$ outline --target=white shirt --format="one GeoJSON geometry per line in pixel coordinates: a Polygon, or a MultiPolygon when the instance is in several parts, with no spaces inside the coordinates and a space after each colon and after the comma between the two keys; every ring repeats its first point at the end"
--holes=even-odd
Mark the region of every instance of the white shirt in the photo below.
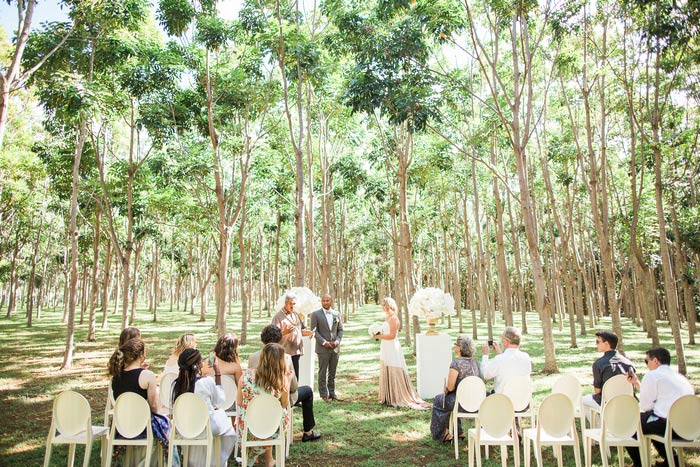
{"type": "Polygon", "coordinates": [[[643,378],[640,386],[639,401],[640,411],[645,412],[652,410],[657,417],[667,419],[672,405],[676,400],[685,395],[693,395],[694,391],[692,386],[684,376],[673,370],[667,365],[661,365],[654,370],[649,371],[643,378]]]}
{"type": "Polygon", "coordinates": [[[507,380],[514,376],[530,376],[532,369],[531,360],[527,353],[515,348],[507,348],[500,354],[495,356],[493,360],[489,361],[488,355],[483,355],[480,369],[484,380],[494,379],[494,393],[501,393],[504,385],[507,380]]]}
{"type": "Polygon", "coordinates": [[[333,316],[332,309],[323,309],[328,326],[329,329],[332,333],[333,316]]]}

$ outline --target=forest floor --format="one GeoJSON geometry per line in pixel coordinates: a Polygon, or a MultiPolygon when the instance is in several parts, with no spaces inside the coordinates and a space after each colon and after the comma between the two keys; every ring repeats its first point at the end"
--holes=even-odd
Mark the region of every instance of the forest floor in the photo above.
{"type": "MultiPolygon", "coordinates": [[[[295,411],[296,436],[286,465],[293,466],[454,466],[467,464],[466,443],[460,443],[460,460],[455,462],[453,446],[432,441],[429,430],[430,412],[385,407],[377,403],[379,345],[368,336],[367,329],[370,323],[383,321],[383,314],[377,305],[367,305],[351,315],[346,323],[337,378],[338,393],[344,402],[323,403],[316,393],[315,408],[316,430],[324,436],[316,443],[300,443],[301,410],[295,411]]],[[[97,342],[86,342],[87,325],[76,325],[74,365],[71,370],[59,370],[65,345],[65,327],[61,324],[62,312],[45,311],[32,328],[27,328],[24,313],[17,313],[12,319],[0,318],[0,345],[3,351],[4,370],[0,375],[0,466],[38,466],[42,464],[54,397],[61,391],[71,389],[84,394],[91,404],[93,425],[102,424],[108,381],[106,366],[119,336],[119,317],[111,314],[109,329],[97,329],[97,342]]],[[[145,311],[139,312],[135,325],[140,328],[147,347],[147,359],[155,373],[159,373],[178,335],[191,331],[197,335],[199,348],[204,352],[212,348],[216,340],[211,318],[208,322],[198,322],[199,316],[180,311],[158,311],[158,323],[145,311]]],[[[554,331],[559,371],[575,374],[583,385],[584,394],[591,391],[591,363],[597,357],[594,332],[578,337],[578,348],[572,348],[568,323],[561,330],[556,322],[554,331]]],[[[544,360],[541,334],[536,315],[531,313],[522,347],[533,359],[533,380],[535,405],[546,396],[558,375],[543,374],[544,360]]],[[[645,372],[644,351],[651,346],[645,334],[632,320],[623,320],[626,355],[635,363],[641,375],[645,372]]],[[[240,348],[241,360],[246,363],[249,354],[259,350],[259,330],[270,321],[266,310],[260,316],[254,307],[253,320],[249,324],[248,343],[240,348]]],[[[685,346],[689,377],[697,392],[700,388],[700,345],[685,346]]],[[[662,346],[674,349],[669,327],[659,322],[662,346]]],[[[66,465],[66,448],[53,449],[51,466],[66,465]]],[[[404,346],[410,373],[415,383],[415,358],[408,347],[404,346]]],[[[240,310],[228,317],[228,329],[240,329],[240,310]]],[[[700,452],[687,452],[688,466],[700,467],[700,452]]],[[[459,332],[455,321],[449,330],[446,323],[438,323],[438,329],[455,337],[459,332]]],[[[484,460],[484,467],[501,465],[497,450],[492,450],[491,460],[484,460]]],[[[564,448],[564,466],[574,466],[572,449],[564,448]]],[[[544,452],[544,466],[556,465],[550,448],[544,452]]],[[[92,452],[91,466],[99,466],[99,450],[96,442],[92,452]]],[[[477,323],[481,343],[487,339],[485,323],[477,323]]],[[[599,449],[593,448],[593,465],[601,465],[599,449]]],[[[494,334],[500,335],[504,324],[500,320],[494,324],[494,334]]],[[[609,329],[609,320],[603,319],[594,329],[609,329]]],[[[471,334],[471,322],[467,317],[463,324],[465,333],[471,334]]],[[[82,463],[82,449],[78,447],[77,460],[82,463]]]]}

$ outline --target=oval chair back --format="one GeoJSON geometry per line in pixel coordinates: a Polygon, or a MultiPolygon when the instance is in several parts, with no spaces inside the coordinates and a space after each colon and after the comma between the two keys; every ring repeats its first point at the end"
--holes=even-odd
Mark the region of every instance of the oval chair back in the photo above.
{"type": "Polygon", "coordinates": [[[627,379],[627,374],[623,375],[616,375],[608,379],[603,385],[601,399],[601,407],[602,407],[613,398],[619,395],[633,395],[633,388],[627,379]]]}
{"type": "Polygon", "coordinates": [[[284,415],[284,411],[278,399],[269,394],[262,394],[257,396],[248,404],[245,422],[249,432],[258,439],[267,439],[274,435],[280,428],[280,421],[284,415]]]}
{"type": "Polygon", "coordinates": [[[526,410],[531,403],[532,395],[532,388],[530,378],[529,376],[514,376],[505,382],[502,393],[510,398],[513,404],[514,412],[520,412],[526,410]]]}
{"type": "Polygon", "coordinates": [[[556,380],[552,388],[552,393],[563,394],[569,397],[574,407],[579,407],[581,402],[581,397],[582,391],[581,384],[577,377],[571,374],[564,374],[556,380]]]}
{"type": "Polygon", "coordinates": [[[510,398],[502,394],[494,394],[485,398],[479,408],[479,426],[492,437],[496,438],[506,436],[513,426],[513,419],[514,413],[513,404],[510,398]]]}
{"type": "Polygon", "coordinates": [[[64,391],[58,395],[54,401],[53,410],[53,415],[57,429],[64,437],[73,437],[86,430],[91,424],[91,411],[89,403],[85,397],[78,393],[73,391],[64,391]]]}
{"type": "Polygon", "coordinates": [[[131,392],[125,392],[116,399],[114,410],[114,422],[116,429],[122,437],[130,439],[135,438],[141,434],[144,430],[150,430],[151,411],[147,401],[138,394],[131,392]]]}
{"type": "Polygon", "coordinates": [[[173,424],[179,434],[185,438],[195,438],[204,432],[209,422],[209,414],[206,404],[202,398],[192,393],[184,393],[179,396],[173,405],[173,424]]]}
{"type": "Polygon", "coordinates": [[[602,436],[609,434],[616,438],[631,438],[637,431],[640,425],[639,412],[639,406],[637,401],[632,395],[626,394],[620,394],[609,400],[603,409],[602,416],[602,436]]]}
{"type": "Polygon", "coordinates": [[[546,397],[542,402],[538,410],[538,427],[552,437],[563,437],[571,433],[574,416],[574,410],[572,402],[566,394],[560,393],[555,393],[546,397]]]}
{"type": "Polygon", "coordinates": [[[686,395],[676,400],[673,404],[670,410],[668,420],[670,429],[674,431],[676,435],[686,440],[696,440],[700,438],[700,397],[693,395],[686,395]]]}
{"type": "Polygon", "coordinates": [[[468,376],[461,381],[457,388],[456,397],[456,401],[463,410],[467,412],[477,412],[481,404],[486,397],[486,392],[485,385],[482,379],[476,376],[468,376]]]}
{"type": "Polygon", "coordinates": [[[171,372],[162,374],[159,385],[159,396],[160,404],[167,409],[169,415],[172,411],[173,405],[172,399],[172,395],[173,383],[178,376],[179,375],[174,373],[171,372]]]}
{"type": "Polygon", "coordinates": [[[237,388],[236,384],[235,379],[232,375],[221,375],[221,385],[224,391],[225,396],[225,400],[216,405],[215,404],[216,408],[228,411],[232,409],[236,401],[237,395],[237,388]]]}

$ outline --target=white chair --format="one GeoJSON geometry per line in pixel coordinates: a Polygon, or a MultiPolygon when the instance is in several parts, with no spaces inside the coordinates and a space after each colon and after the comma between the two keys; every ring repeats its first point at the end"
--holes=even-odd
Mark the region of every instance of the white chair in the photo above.
{"type": "MultiPolygon", "coordinates": [[[[108,463],[115,445],[122,445],[127,446],[125,463],[128,465],[130,461],[131,451],[128,447],[133,446],[145,446],[146,450],[145,459],[145,466],[150,465],[154,441],[151,423],[151,411],[148,402],[137,393],[127,392],[120,395],[115,401],[113,418],[108,440],[107,449],[108,463]],[[146,438],[136,438],[146,430],[146,438]],[[117,438],[118,431],[122,438],[117,438]]],[[[162,467],[162,449],[160,443],[156,443],[157,447],[158,465],[162,467]]]]}
{"type": "Polygon", "coordinates": [[[294,406],[292,404],[290,399],[290,404],[287,408],[288,415],[289,421],[285,436],[286,440],[285,453],[287,458],[289,456],[290,452],[291,445],[293,441],[293,410],[294,406]]]}
{"type": "Polygon", "coordinates": [[[172,415],[173,402],[172,401],[172,393],[173,383],[178,376],[177,374],[170,372],[161,375],[159,386],[159,401],[164,410],[159,410],[159,412],[169,417],[172,415]]]}
{"type": "Polygon", "coordinates": [[[459,419],[465,418],[478,419],[478,411],[481,404],[486,397],[486,392],[485,385],[482,379],[476,376],[468,376],[461,381],[457,388],[455,402],[450,421],[450,430],[453,435],[453,439],[456,461],[459,457],[458,434],[458,429],[459,419]]]}
{"type": "Polygon", "coordinates": [[[519,442],[514,415],[513,404],[509,398],[502,394],[494,394],[485,398],[479,409],[479,415],[475,422],[476,427],[468,430],[469,456],[468,467],[473,467],[474,459],[476,455],[477,466],[481,467],[480,446],[498,445],[501,447],[501,461],[503,467],[507,467],[507,446],[512,444],[514,452],[514,467],[519,467],[520,458],[519,453],[519,442]]]}
{"type": "Polygon", "coordinates": [[[586,406],[587,411],[585,415],[590,421],[590,427],[598,426],[595,422],[597,416],[601,414],[602,410],[608,401],[617,396],[622,394],[633,395],[633,388],[627,379],[627,375],[620,374],[610,378],[604,383],[601,394],[601,405],[594,407],[586,406]]]}
{"type": "Polygon", "coordinates": [[[523,436],[525,467],[530,467],[530,441],[533,445],[535,450],[535,456],[538,467],[542,467],[542,446],[555,446],[558,467],[563,467],[562,446],[573,446],[576,467],[581,467],[581,463],[578,437],[574,415],[574,407],[567,394],[555,393],[548,396],[541,404],[537,413],[536,427],[523,430],[523,436]]]}
{"type": "Polygon", "coordinates": [[[213,438],[207,406],[203,399],[193,393],[184,393],[179,396],[173,405],[173,424],[170,433],[168,449],[168,458],[167,467],[173,467],[174,446],[184,446],[182,461],[182,465],[186,465],[189,457],[189,446],[206,446],[206,460],[205,466],[211,465],[213,438]]]}
{"type": "Polygon", "coordinates": [[[255,397],[248,405],[243,422],[243,431],[240,441],[242,465],[247,465],[247,447],[268,446],[275,447],[275,458],[277,467],[284,467],[285,461],[285,455],[284,451],[286,443],[283,422],[284,411],[278,399],[268,394],[262,394],[255,397]],[[275,433],[279,435],[275,438],[271,438],[275,433]],[[251,434],[255,439],[248,439],[251,434]]]}
{"type": "MultiPolygon", "coordinates": [[[[562,374],[555,382],[552,388],[552,394],[564,394],[570,398],[574,408],[574,417],[581,419],[582,417],[581,401],[582,397],[582,389],[581,384],[577,377],[572,374],[562,374]]],[[[581,430],[585,429],[583,422],[581,420],[581,430]]]]}
{"type": "MultiPolygon", "coordinates": [[[[532,409],[532,388],[531,381],[529,376],[516,376],[507,380],[504,385],[502,393],[512,400],[514,411],[514,415],[516,419],[530,418],[530,426],[534,428],[534,413],[532,409]]],[[[521,428],[522,430],[522,421],[521,428]]]]}
{"type": "MultiPolygon", "coordinates": [[[[675,462],[673,456],[673,447],[678,448],[678,458],[680,467],[685,467],[685,462],[683,452],[683,448],[693,447],[700,448],[700,397],[693,395],[686,395],[675,401],[671,407],[667,421],[665,436],[653,435],[648,435],[644,438],[649,442],[653,440],[664,443],[669,467],[675,467],[675,462]],[[677,438],[673,437],[674,431],[677,438]]],[[[650,447],[647,443],[647,452],[650,447]]]]}
{"type": "MultiPolygon", "coordinates": [[[[235,377],[231,375],[221,375],[221,385],[224,391],[225,396],[225,400],[214,406],[219,409],[225,410],[226,415],[234,418],[233,423],[234,428],[238,426],[239,411],[236,403],[238,392],[235,377]]],[[[233,454],[234,458],[237,456],[239,443],[238,437],[236,437],[233,454]]],[[[216,450],[218,453],[220,449],[220,438],[215,436],[215,444],[216,450]]],[[[211,378],[215,378],[212,375],[211,378]]]]}
{"type": "Polygon", "coordinates": [[[603,408],[601,419],[601,428],[584,429],[583,438],[586,467],[591,467],[592,445],[594,441],[599,443],[603,467],[608,467],[608,448],[614,446],[618,447],[618,459],[620,467],[623,466],[624,453],[623,446],[639,447],[641,460],[643,467],[648,467],[649,462],[646,450],[646,442],[642,433],[639,412],[639,406],[637,401],[632,395],[622,394],[608,400],[603,408]]]}
{"type": "Polygon", "coordinates": [[[76,445],[81,444],[85,445],[85,451],[83,465],[85,467],[89,465],[93,439],[97,438],[101,440],[101,455],[104,460],[106,453],[106,445],[107,427],[91,425],[91,411],[89,403],[85,397],[75,391],[63,391],[54,399],[52,414],[52,419],[47,441],[44,463],[44,467],[49,467],[53,444],[69,444],[68,464],[72,467],[74,464],[76,445]]]}
{"type": "Polygon", "coordinates": [[[108,390],[107,399],[105,407],[105,412],[103,421],[103,425],[109,429],[111,418],[113,415],[114,403],[115,403],[113,394],[112,390],[111,381],[108,385],[108,390]]]}

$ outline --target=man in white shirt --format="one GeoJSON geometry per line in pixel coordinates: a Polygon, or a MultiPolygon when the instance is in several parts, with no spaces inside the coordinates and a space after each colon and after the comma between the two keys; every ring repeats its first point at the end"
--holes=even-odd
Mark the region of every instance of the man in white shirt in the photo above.
{"type": "Polygon", "coordinates": [[[530,376],[532,369],[531,360],[528,354],[519,349],[521,338],[520,331],[516,328],[508,325],[501,336],[501,340],[503,347],[503,352],[497,342],[493,342],[492,347],[496,355],[493,360],[489,361],[489,354],[490,350],[489,345],[484,345],[482,349],[482,360],[480,368],[483,379],[486,380],[494,379],[494,393],[501,393],[506,381],[515,376],[530,376]]]}
{"type": "MultiPolygon", "coordinates": [[[[672,404],[682,396],[694,394],[693,387],[685,377],[670,368],[671,355],[668,349],[657,347],[646,351],[645,362],[649,371],[640,382],[636,374],[632,373],[628,379],[635,388],[639,390],[639,401],[642,432],[647,434],[665,435],[666,423],[672,404]]],[[[664,443],[653,441],[656,450],[663,457],[663,462],[656,465],[669,466],[664,443]]],[[[635,467],[642,467],[638,448],[628,448],[628,452],[633,461],[635,467]]],[[[679,465],[677,457],[674,451],[675,465],[679,465]]]]}

